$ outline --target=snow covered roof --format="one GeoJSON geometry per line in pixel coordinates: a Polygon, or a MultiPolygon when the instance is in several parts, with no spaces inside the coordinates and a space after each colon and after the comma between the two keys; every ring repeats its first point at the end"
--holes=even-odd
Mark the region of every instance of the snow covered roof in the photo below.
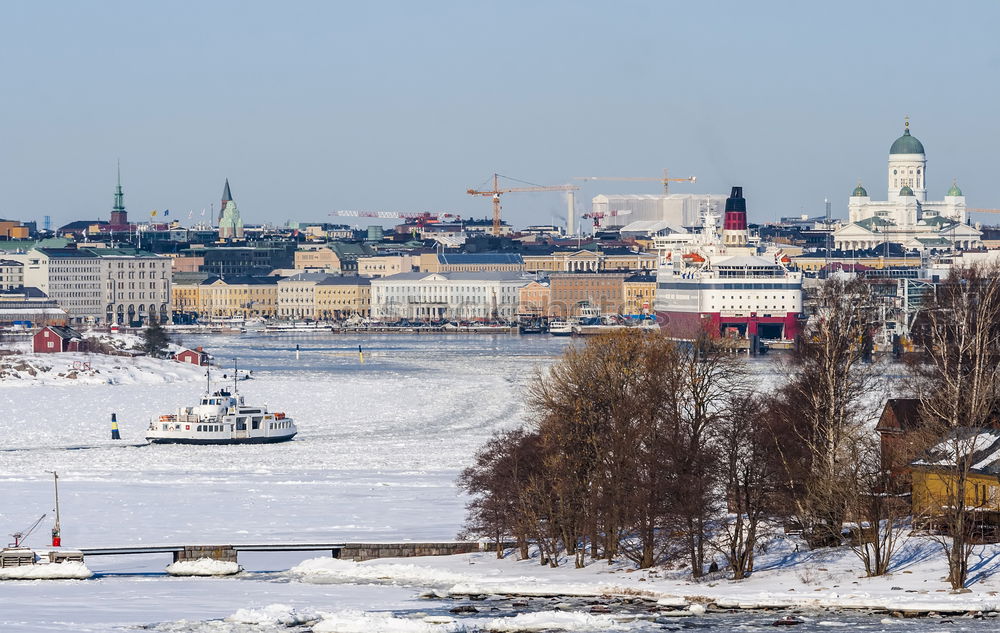
{"type": "Polygon", "coordinates": [[[963,427],[953,431],[942,441],[930,449],[925,456],[912,462],[911,466],[932,468],[953,466],[959,458],[971,456],[972,462],[971,470],[981,474],[1000,475],[1000,429],[963,427]]]}
{"type": "Polygon", "coordinates": [[[679,231],[673,228],[667,221],[661,220],[638,220],[621,227],[620,232],[625,233],[656,233],[667,230],[672,233],[684,233],[685,231],[681,230],[679,231]]]}

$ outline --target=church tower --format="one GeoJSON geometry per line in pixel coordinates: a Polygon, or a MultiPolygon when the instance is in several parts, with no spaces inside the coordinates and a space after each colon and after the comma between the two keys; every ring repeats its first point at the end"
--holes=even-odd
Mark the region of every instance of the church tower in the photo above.
{"type": "Polygon", "coordinates": [[[128,225],[127,213],[123,201],[124,196],[120,176],[120,162],[118,166],[117,184],[116,191],[114,195],[114,203],[111,214],[110,224],[114,227],[122,227],[128,225]]]}
{"type": "Polygon", "coordinates": [[[910,134],[909,123],[910,118],[906,117],[903,135],[894,141],[890,149],[888,164],[888,201],[893,202],[900,200],[900,191],[907,186],[912,192],[912,196],[919,203],[926,202],[926,157],[922,143],[910,134]]]}
{"type": "Polygon", "coordinates": [[[220,206],[220,210],[218,220],[221,222],[228,202],[233,202],[233,200],[230,189],[228,178],[226,178],[222,197],[220,206]]]}

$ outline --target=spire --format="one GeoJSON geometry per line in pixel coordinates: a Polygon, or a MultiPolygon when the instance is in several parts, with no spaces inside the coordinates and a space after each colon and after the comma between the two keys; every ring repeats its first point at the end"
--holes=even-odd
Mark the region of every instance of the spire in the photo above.
{"type": "Polygon", "coordinates": [[[231,193],[230,186],[227,178],[226,178],[218,217],[218,221],[222,222],[221,221],[224,215],[226,208],[228,202],[232,202],[233,200],[231,193]]]}
{"type": "Polygon", "coordinates": [[[117,164],[117,184],[114,196],[114,203],[111,216],[111,226],[122,226],[128,224],[126,211],[123,200],[124,198],[123,189],[121,184],[120,167],[120,159],[117,164]]]}

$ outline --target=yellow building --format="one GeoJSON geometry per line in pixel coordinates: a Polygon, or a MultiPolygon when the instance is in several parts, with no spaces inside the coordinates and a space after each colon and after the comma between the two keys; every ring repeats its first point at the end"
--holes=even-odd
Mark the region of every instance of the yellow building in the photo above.
{"type": "Polygon", "coordinates": [[[373,277],[383,277],[404,272],[412,272],[414,266],[419,266],[419,258],[414,256],[406,255],[382,255],[384,256],[363,257],[357,258],[358,271],[358,275],[373,277]]]}
{"type": "Polygon", "coordinates": [[[863,258],[841,257],[828,258],[820,257],[794,256],[790,257],[791,265],[803,271],[818,271],[830,264],[853,265],[855,264],[869,268],[881,269],[890,267],[919,268],[921,264],[920,256],[906,257],[871,257],[863,258]]]}
{"type": "Polygon", "coordinates": [[[945,507],[954,507],[957,501],[957,487],[958,479],[955,472],[953,455],[971,454],[971,466],[965,483],[964,504],[977,521],[989,526],[995,531],[1000,525],[1000,443],[1000,430],[962,428],[952,433],[950,437],[931,449],[925,456],[911,463],[912,507],[913,517],[919,522],[932,525],[945,507]]]}
{"type": "Polygon", "coordinates": [[[223,278],[201,274],[193,274],[189,275],[177,274],[171,286],[172,311],[191,314],[206,318],[219,318],[240,317],[247,318],[275,316],[277,309],[277,287],[275,278],[245,277],[229,277],[223,278]]]}
{"type": "Polygon", "coordinates": [[[13,220],[6,220],[0,219],[0,236],[8,240],[25,239],[29,238],[29,229],[19,221],[13,220]]]}
{"type": "Polygon", "coordinates": [[[653,307],[656,290],[656,279],[655,274],[646,275],[638,274],[625,278],[623,284],[625,305],[623,314],[632,315],[646,315],[653,314],[653,307]]]}
{"type": "Polygon", "coordinates": [[[371,312],[371,280],[364,277],[341,277],[328,275],[326,279],[319,282],[314,286],[316,315],[315,319],[324,320],[340,320],[356,315],[363,317],[369,317],[371,312]]]}
{"type": "Polygon", "coordinates": [[[531,272],[597,272],[638,271],[642,270],[655,271],[658,265],[658,256],[652,253],[634,252],[611,252],[580,250],[578,251],[559,251],[544,255],[523,255],[524,270],[531,272]]]}
{"type": "Polygon", "coordinates": [[[342,267],[340,259],[334,250],[325,246],[315,248],[296,250],[294,254],[294,269],[319,269],[328,272],[340,274],[342,267]]]}

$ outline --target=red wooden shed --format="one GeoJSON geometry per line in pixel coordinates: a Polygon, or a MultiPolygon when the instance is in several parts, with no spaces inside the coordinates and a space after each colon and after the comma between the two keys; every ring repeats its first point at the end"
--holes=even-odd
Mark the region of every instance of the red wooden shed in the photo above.
{"type": "Polygon", "coordinates": [[[53,353],[77,351],[84,351],[86,345],[81,334],[70,327],[51,325],[43,328],[33,335],[33,352],[38,353],[53,353]]]}

